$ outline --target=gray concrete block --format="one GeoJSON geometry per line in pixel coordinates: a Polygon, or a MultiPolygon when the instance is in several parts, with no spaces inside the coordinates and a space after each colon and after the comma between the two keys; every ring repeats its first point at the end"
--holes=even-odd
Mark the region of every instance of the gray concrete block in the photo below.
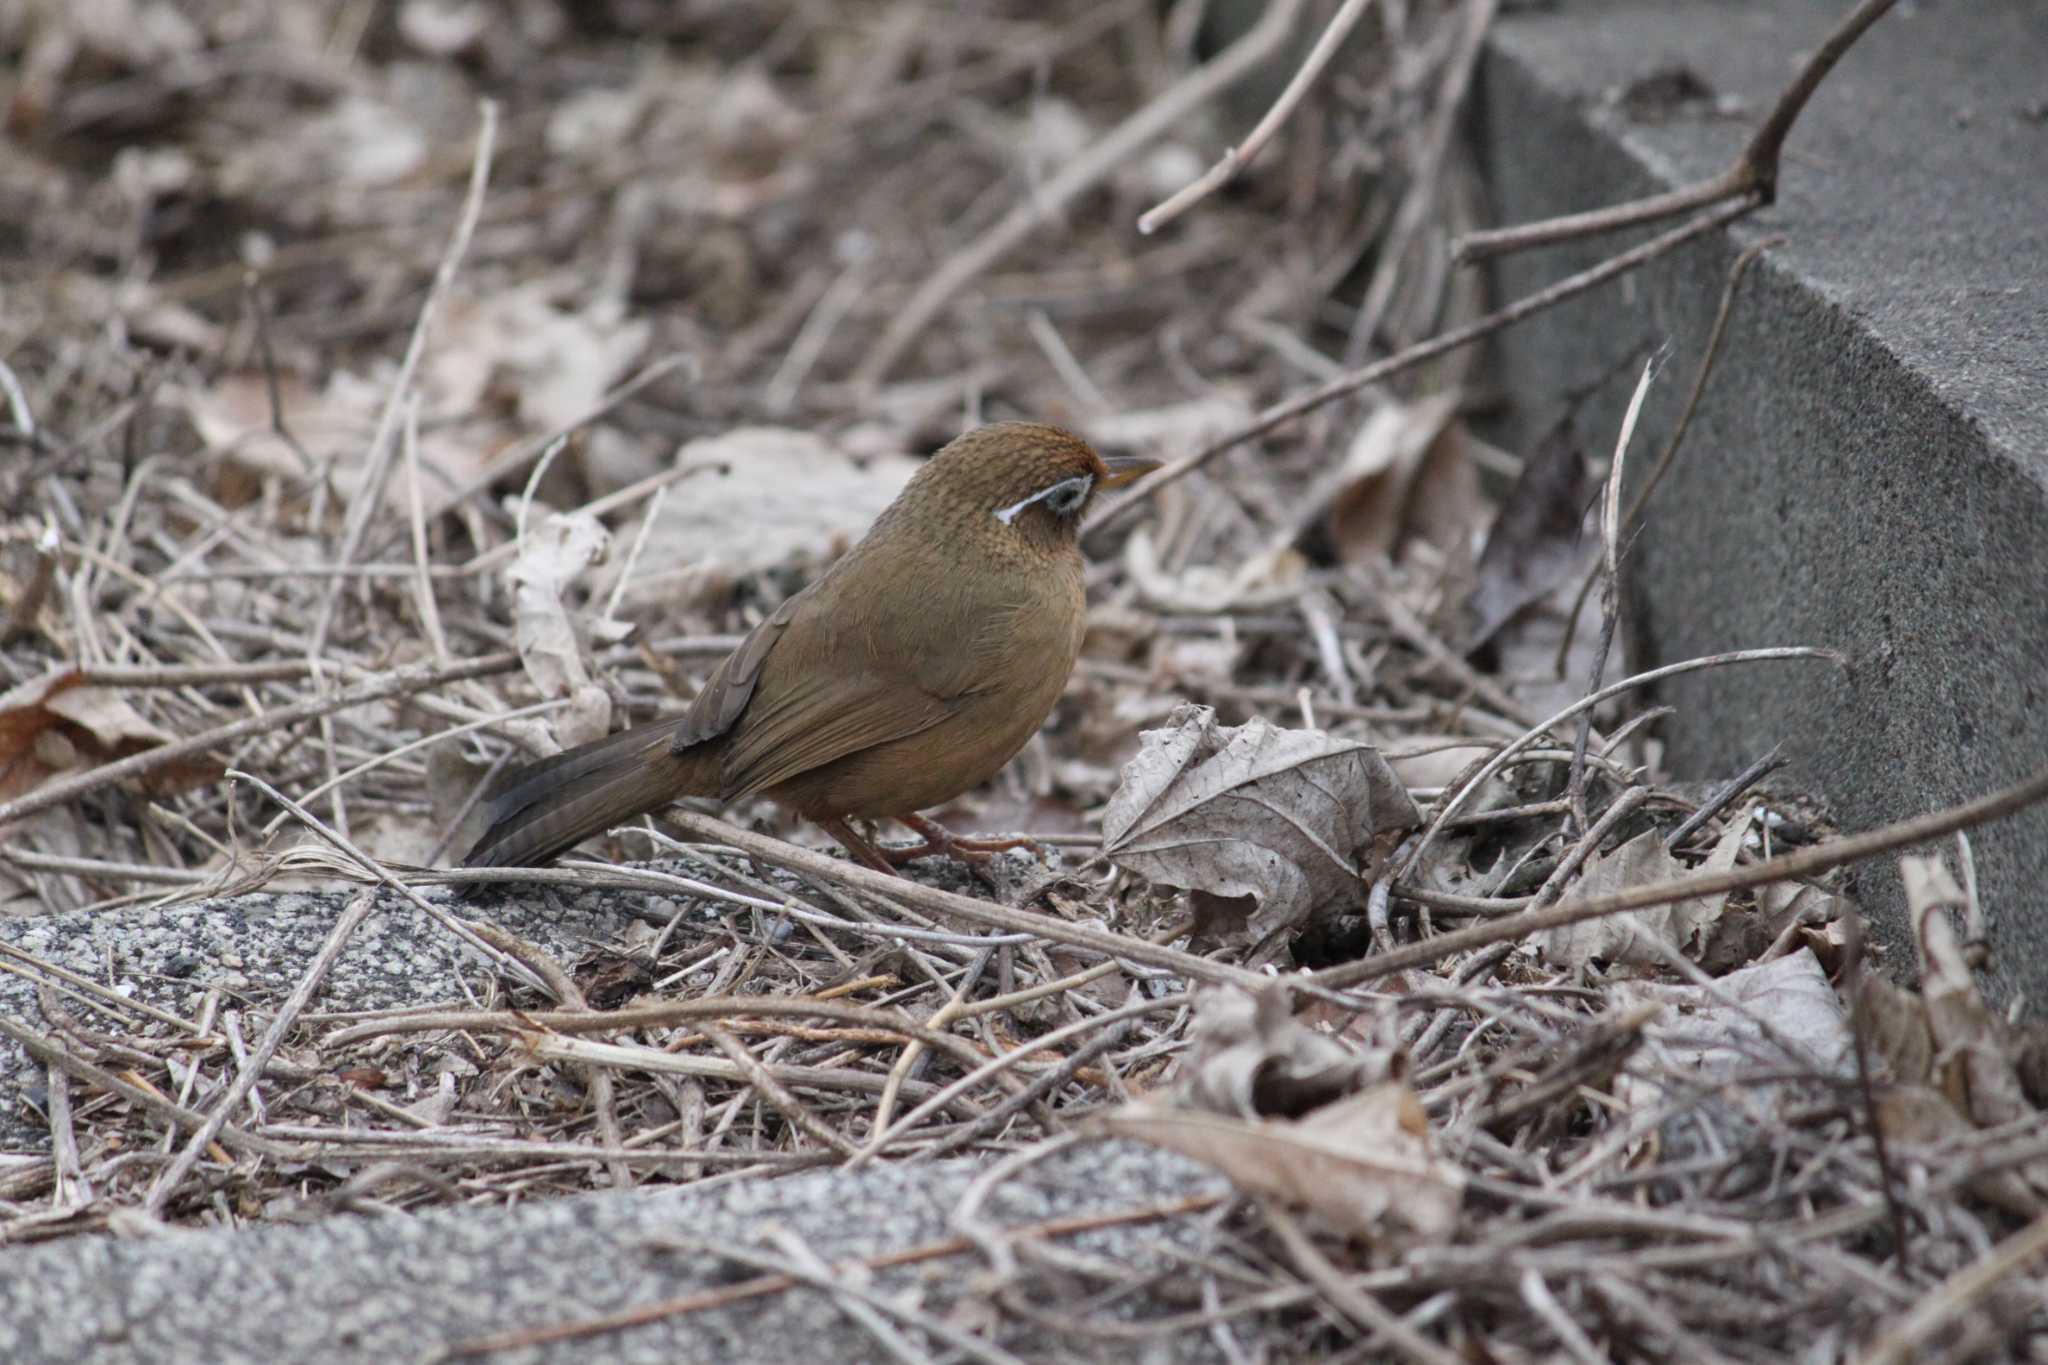
{"type": "MultiPolygon", "coordinates": [[[[140,1240],[77,1238],[39,1248],[0,1251],[0,1357],[14,1365],[281,1365],[385,1365],[426,1360],[456,1343],[511,1330],[575,1322],[733,1284],[758,1273],[700,1248],[664,1249],[681,1239],[766,1253],[762,1233],[780,1227],[826,1261],[913,1248],[957,1235],[948,1220],[984,1163],[952,1161],[673,1189],[650,1189],[531,1202],[515,1207],[442,1209],[414,1216],[332,1217],[315,1226],[172,1233],[140,1240]]],[[[797,1288],[612,1332],[478,1357],[505,1365],[545,1362],[853,1362],[893,1358],[820,1290],[797,1288]]],[[[1155,1206],[1226,1190],[1222,1181],[1191,1162],[1128,1143],[1101,1143],[1057,1156],[1003,1186],[982,1211],[998,1227],[1155,1206]]],[[[1057,1239],[1059,1249],[1106,1258],[1136,1279],[1154,1270],[1159,1277],[1096,1314],[1127,1323],[1199,1306],[1185,1295],[1185,1260],[1210,1236],[1196,1216],[1118,1226],[1057,1239]]],[[[1030,1360],[1183,1362],[1222,1359],[1204,1326],[1170,1329],[1139,1342],[1076,1332],[1035,1331],[1006,1316],[1002,1345],[1030,1360]]],[[[959,1326],[973,1325],[989,1265],[979,1254],[947,1256],[874,1274],[865,1287],[959,1326]]],[[[1024,1290],[1053,1272],[1026,1260],[1024,1290]]],[[[947,1349],[912,1329],[905,1334],[937,1356],[947,1349]]]]}
{"type": "MultiPolygon", "coordinates": [[[[1676,470],[1657,494],[1629,565],[1638,664],[1763,645],[1830,645],[1855,660],[1848,671],[1778,664],[1692,673],[1662,694],[1682,711],[1666,731],[1681,775],[1726,774],[1783,738],[1799,779],[1829,796],[1843,825],[1860,829],[1982,795],[2048,763],[2048,200],[2048,15],[2028,0],[1904,4],[1865,36],[1823,85],[1788,141],[1779,203],[1735,228],[1505,334],[1495,349],[1503,380],[1523,403],[1516,436],[1525,441],[1556,414],[1543,405],[1648,338],[1675,348],[1633,446],[1642,473],[1680,412],[1732,260],[1746,243],[1782,234],[1745,281],[1723,356],[1676,470]]],[[[1773,0],[1767,3],[1576,0],[1504,18],[1491,42],[1476,113],[1496,220],[1506,224],[1604,205],[1706,176],[1728,163],[1806,53],[1849,7],[1846,0],[1773,0]],[[1676,63],[1738,108],[1718,114],[1704,101],[1653,120],[1624,113],[1607,95],[1676,63]]],[[[1991,990],[2041,1006],[2048,989],[2048,813],[2037,809],[1973,835],[1977,869],[1992,921],[1991,990]]],[[[1498,298],[1515,297],[1600,259],[1625,237],[1529,252],[1493,266],[1498,298]]],[[[1894,863],[1867,863],[1857,883],[1896,967],[1912,969],[1894,863]]],[[[1580,431],[1604,453],[1618,429],[1626,379],[1583,414],[1580,431]]]]}

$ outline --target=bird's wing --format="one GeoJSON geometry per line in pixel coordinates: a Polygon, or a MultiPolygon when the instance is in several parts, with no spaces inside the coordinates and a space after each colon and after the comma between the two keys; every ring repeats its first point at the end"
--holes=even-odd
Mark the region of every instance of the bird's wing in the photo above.
{"type": "Polygon", "coordinates": [[[675,750],[726,735],[720,795],[726,801],[757,793],[854,753],[924,731],[944,721],[989,684],[988,650],[1000,638],[1007,611],[992,610],[975,584],[921,547],[899,547],[898,573],[928,586],[914,595],[869,592],[859,547],[813,585],[786,601],[719,666],[677,731],[675,750]]]}
{"type": "Polygon", "coordinates": [[[789,597],[765,620],[758,624],[732,653],[715,670],[680,721],[670,746],[677,753],[729,732],[749,706],[767,658],[803,604],[813,597],[823,579],[789,597]]]}
{"type": "Polygon", "coordinates": [[[722,767],[722,797],[728,800],[763,791],[849,755],[930,729],[951,716],[955,702],[926,692],[908,680],[814,670],[759,693],[742,726],[736,731],[722,767]]]}

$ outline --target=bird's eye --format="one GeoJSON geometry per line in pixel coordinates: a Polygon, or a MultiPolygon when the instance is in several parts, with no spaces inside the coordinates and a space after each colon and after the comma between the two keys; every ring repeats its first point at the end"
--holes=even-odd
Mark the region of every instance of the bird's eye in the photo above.
{"type": "Polygon", "coordinates": [[[1085,474],[1061,480],[1011,505],[996,509],[994,516],[1005,524],[1011,524],[1024,509],[1036,503],[1042,503],[1057,516],[1064,519],[1075,515],[1086,502],[1093,487],[1093,477],[1085,474]]]}

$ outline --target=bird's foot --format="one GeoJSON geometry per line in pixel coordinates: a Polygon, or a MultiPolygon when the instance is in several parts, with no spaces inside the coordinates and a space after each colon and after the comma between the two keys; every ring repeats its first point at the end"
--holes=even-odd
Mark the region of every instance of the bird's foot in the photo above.
{"type": "Polygon", "coordinates": [[[872,839],[872,830],[864,838],[847,820],[819,819],[818,824],[842,844],[860,864],[894,876],[898,869],[919,858],[949,856],[967,867],[984,885],[997,890],[986,869],[994,854],[1023,847],[1043,859],[1045,848],[1026,838],[980,839],[958,837],[936,822],[914,814],[897,818],[923,839],[922,843],[905,847],[882,847],[872,839]]]}
{"type": "Polygon", "coordinates": [[[994,854],[1022,848],[1041,858],[1045,856],[1045,849],[1028,838],[973,838],[957,836],[940,824],[921,816],[913,814],[899,817],[900,822],[922,837],[922,844],[899,848],[887,848],[878,850],[892,866],[899,867],[917,859],[935,856],[947,856],[977,868],[989,864],[994,854]]]}

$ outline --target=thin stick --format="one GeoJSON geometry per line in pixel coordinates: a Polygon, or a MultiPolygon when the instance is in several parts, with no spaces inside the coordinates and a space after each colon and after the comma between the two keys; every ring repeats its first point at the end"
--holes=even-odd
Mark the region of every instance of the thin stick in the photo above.
{"type": "MultiPolygon", "coordinates": [[[[62,1068],[67,1074],[191,1132],[208,1122],[207,1117],[171,1100],[151,1088],[122,1078],[0,1013],[0,1034],[20,1045],[33,1059],[62,1068]]],[[[222,1124],[215,1136],[228,1148],[278,1160],[304,1160],[304,1150],[247,1133],[231,1124],[222,1124]]]]}
{"type": "Polygon", "coordinates": [[[226,774],[232,780],[245,781],[296,816],[309,829],[382,884],[394,890],[413,907],[498,969],[546,994],[553,995],[546,981],[523,961],[480,935],[478,930],[443,907],[428,901],[342,834],[324,824],[308,810],[254,775],[231,769],[226,774]]]}
{"type": "Polygon", "coordinates": [[[1675,851],[1686,839],[1738,798],[1765,775],[1784,764],[1779,755],[1784,745],[1782,741],[1711,795],[1692,815],[1688,817],[1667,836],[1664,842],[1665,849],[1675,851]]]}
{"type": "Polygon", "coordinates": [[[1290,118],[1373,0],[1344,0],[1282,93],[1240,145],[1227,148],[1223,156],[1207,172],[1137,218],[1136,227],[1141,234],[1150,235],[1211,194],[1234,180],[1290,118]]]}
{"type": "MultiPolygon", "coordinates": [[[[480,120],[468,186],[449,245],[437,267],[417,317],[397,373],[371,439],[368,454],[369,471],[352,504],[336,562],[344,567],[354,562],[382,496],[385,479],[396,447],[398,426],[434,322],[452,286],[479,219],[487,187],[497,127],[497,103],[486,98],[480,102],[480,120]]],[[[308,656],[319,656],[324,647],[343,584],[339,579],[325,595],[311,635],[308,656]]]]}
{"type": "Polygon", "coordinates": [[[674,352],[655,360],[595,402],[592,406],[552,429],[518,443],[492,459],[482,470],[432,507],[426,520],[433,522],[464,504],[471,498],[490,489],[499,480],[521,471],[555,442],[592,423],[660,379],[677,370],[688,368],[694,379],[698,364],[694,355],[684,352],[674,352]]]}
{"type": "Polygon", "coordinates": [[[845,1157],[851,1157],[857,1149],[853,1141],[826,1124],[773,1076],[768,1067],[757,1058],[728,1030],[713,1022],[706,1021],[699,1025],[701,1030],[738,1070],[745,1082],[795,1127],[845,1157]]]}
{"type": "Polygon", "coordinates": [[[1995,1290],[2001,1282],[2048,1253],[2048,1213],[2043,1213],[2023,1228],[2004,1239],[1980,1259],[1954,1273],[1919,1299],[1910,1312],[1875,1335],[1876,1345],[1857,1358],[1857,1365],[1905,1365],[1930,1346],[1936,1337],[1995,1290]]]}
{"type": "MultiPolygon", "coordinates": [[[[539,947],[498,926],[478,922],[476,932],[497,949],[521,961],[541,979],[564,1006],[578,1011],[588,1009],[588,1000],[572,975],[539,947]]],[[[580,1066],[604,1148],[615,1151],[623,1147],[624,1141],[617,1113],[615,1077],[611,1069],[601,1066],[580,1066]]],[[[615,1157],[606,1161],[613,1188],[625,1189],[633,1183],[630,1166],[615,1157]]]]}
{"type": "Polygon", "coordinates": [[[1707,180],[1627,203],[1517,226],[1473,232],[1462,237],[1453,248],[1454,260],[1471,262],[1557,242],[1598,235],[1670,217],[1725,200],[1755,197],[1763,206],[1775,201],[1783,142],[1814,91],[1852,44],[1891,7],[1895,0],[1862,0],[1813,53],[1798,75],[1780,95],[1771,112],[1730,166],[1707,180]]]}
{"type": "Polygon", "coordinates": [[[1125,495],[1093,516],[1082,535],[1092,538],[1149,504],[1153,493],[1188,476],[1228,450],[1262,436],[1293,419],[1524,320],[1574,296],[1627,273],[1693,239],[1746,215],[1758,205],[1754,200],[1719,205],[1676,228],[1480,318],[1268,407],[1244,426],[1145,477],[1125,495]]]}
{"type": "Polygon", "coordinates": [[[402,438],[407,476],[407,507],[413,554],[415,599],[423,628],[433,649],[435,662],[445,664],[450,658],[448,644],[441,621],[431,571],[430,553],[427,542],[419,454],[419,402],[417,393],[408,396],[404,414],[402,438]]]}
{"type": "Polygon", "coordinates": [[[1304,1278],[1315,1285],[1330,1305],[1361,1328],[1385,1342],[1400,1359],[1422,1365],[1461,1365],[1464,1357],[1429,1340],[1371,1294],[1350,1281],[1344,1271],[1325,1257],[1293,1217],[1276,1202],[1260,1199],[1260,1210],[1304,1278]]]}

